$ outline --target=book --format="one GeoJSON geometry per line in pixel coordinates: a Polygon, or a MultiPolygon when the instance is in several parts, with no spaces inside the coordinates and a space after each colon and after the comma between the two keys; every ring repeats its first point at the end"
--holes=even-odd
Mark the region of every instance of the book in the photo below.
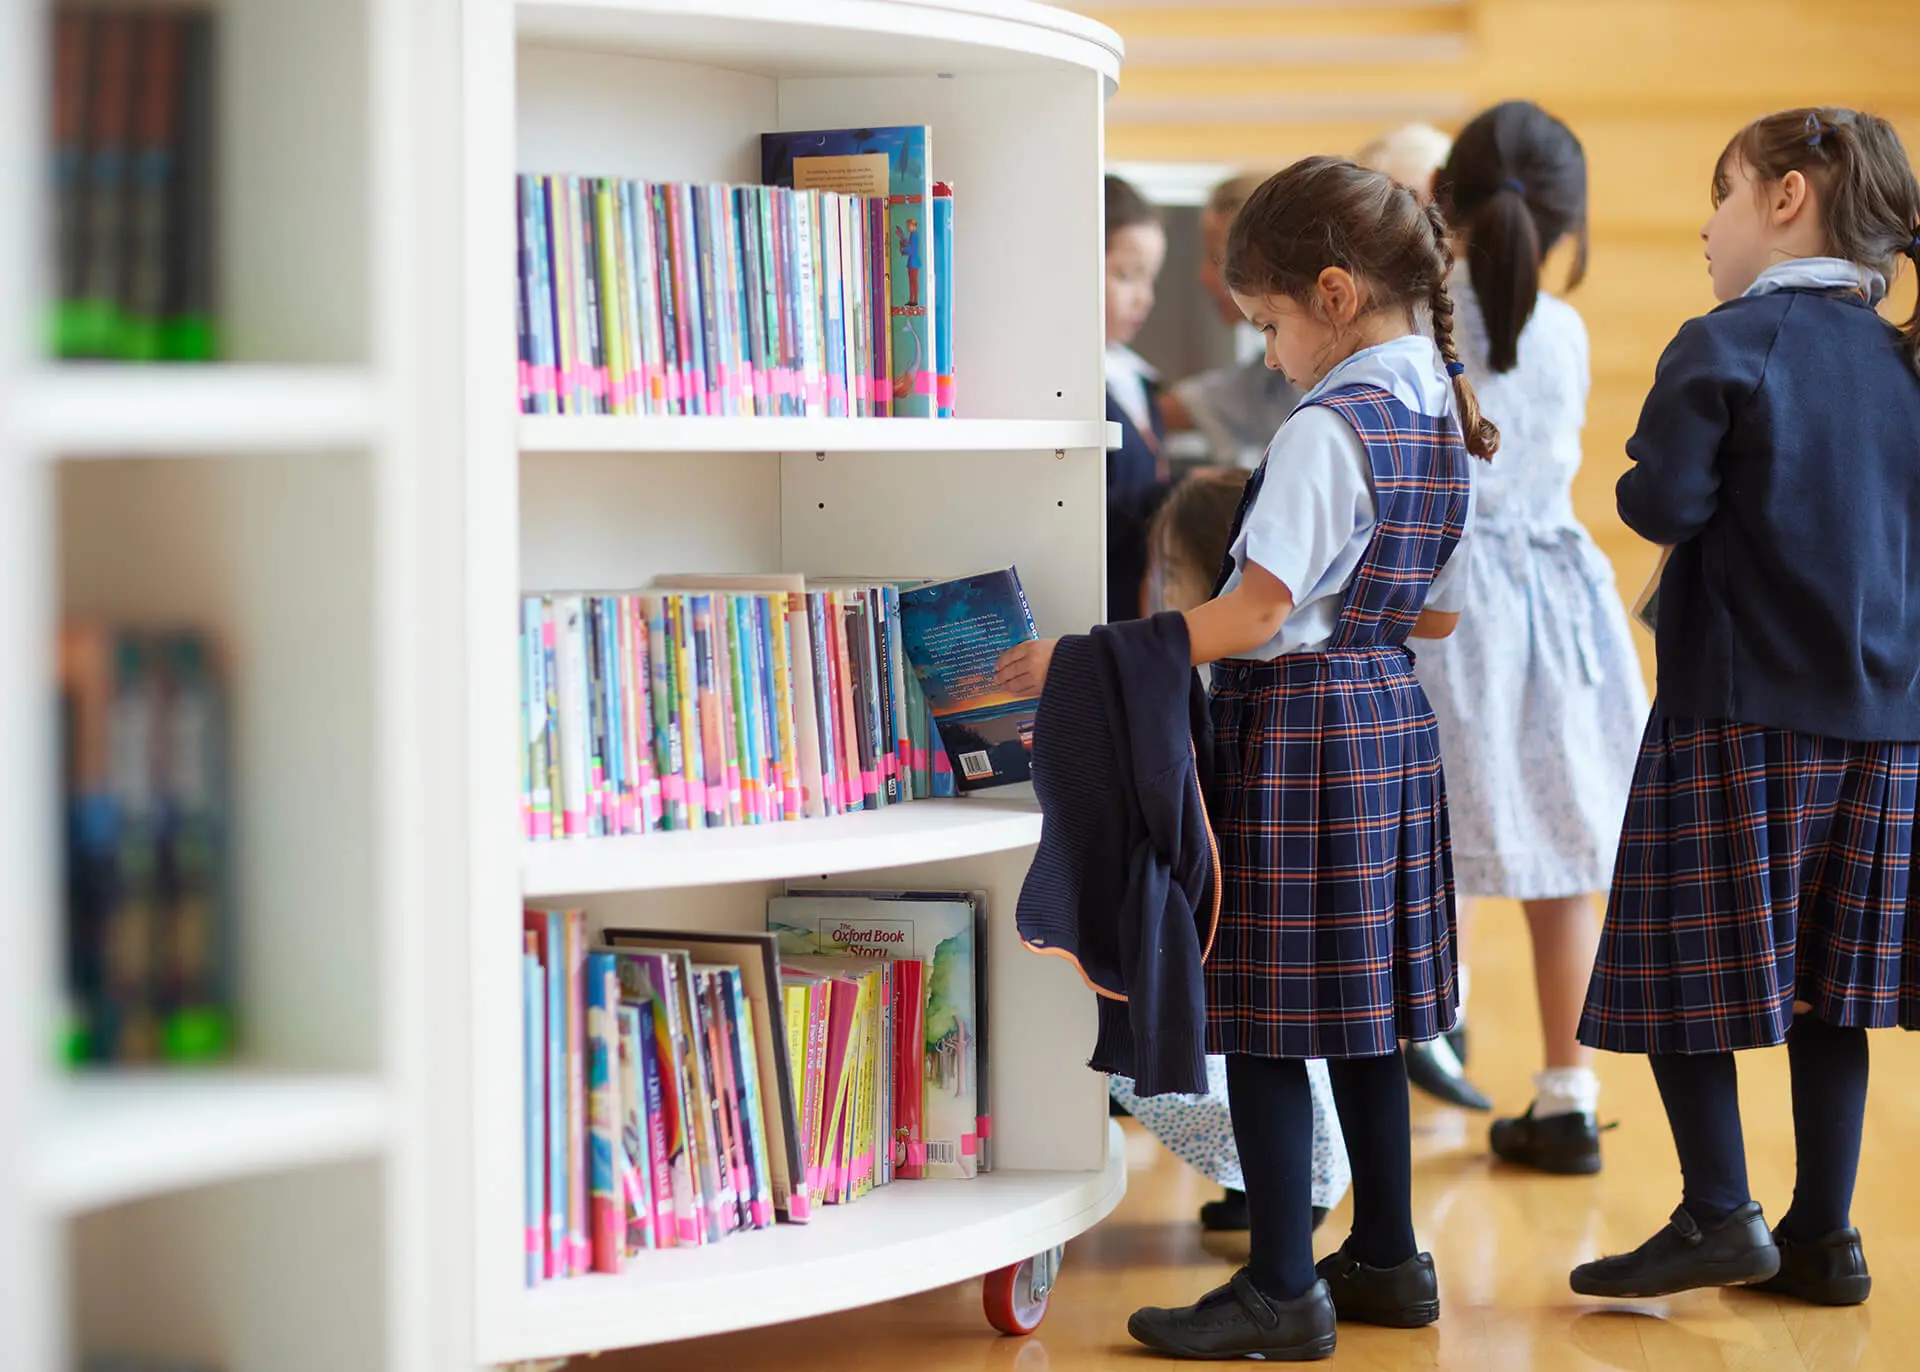
{"type": "Polygon", "coordinates": [[[953,220],[954,206],[952,186],[945,182],[936,182],[933,187],[932,214],[936,299],[935,357],[936,361],[936,415],[941,418],[952,418],[956,415],[953,330],[953,220]]]}
{"type": "Polygon", "coordinates": [[[621,1189],[620,1158],[622,1117],[619,1057],[619,1020],[620,991],[613,956],[591,950],[585,957],[587,1077],[587,1142],[591,1270],[615,1274],[623,1271],[628,1228],[621,1189]]]}
{"type": "Polygon", "coordinates": [[[652,1098],[654,1086],[649,1083],[650,1126],[659,1137],[653,1145],[664,1187],[656,1180],[656,1195],[666,1202],[657,1213],[672,1221],[655,1226],[662,1247],[699,1244],[704,1236],[705,1203],[695,1156],[692,1088],[686,1074],[687,1030],[683,1020],[684,999],[679,990],[680,964],[666,954],[618,948],[614,949],[623,1002],[651,1006],[654,1026],[652,1068],[659,1092],[657,1108],[652,1098]]]}
{"type": "Polygon", "coordinates": [[[571,1274],[567,1232],[567,1209],[570,1179],[567,1119],[566,990],[563,911],[526,911],[523,916],[524,937],[531,940],[546,980],[541,999],[546,1013],[543,1098],[546,1216],[543,1247],[543,1277],[554,1280],[571,1274]]]}
{"type": "Polygon", "coordinates": [[[977,999],[975,915],[971,899],[918,898],[909,894],[798,889],[768,902],[768,928],[779,936],[783,964],[810,958],[901,957],[926,963],[923,1036],[925,1167],[901,1170],[901,1176],[973,1177],[978,1167],[977,999]]]}
{"type": "Polygon", "coordinates": [[[997,686],[996,663],[1013,646],[1038,637],[1015,567],[906,589],[900,596],[904,647],[921,685],[962,792],[1030,780],[1035,699],[1016,696],[997,686]]]}
{"type": "Polygon", "coordinates": [[[811,1217],[811,1203],[801,1133],[801,1112],[795,1084],[799,1076],[789,1040],[778,1031],[786,1016],[779,1000],[782,993],[778,938],[771,932],[706,930],[702,931],[608,928],[601,934],[604,945],[620,952],[637,949],[681,951],[705,963],[731,965],[739,979],[739,994],[749,1009],[743,1021],[748,1027],[753,1051],[751,1068],[762,1102],[770,1202],[774,1210],[790,1220],[802,1223],[811,1217]]]}
{"type": "Polygon", "coordinates": [[[770,133],[762,135],[762,179],[771,185],[850,194],[886,201],[888,212],[882,244],[889,261],[887,311],[890,322],[890,411],[893,415],[931,417],[936,413],[934,344],[938,314],[932,232],[931,130],[924,125],[770,133]]]}
{"type": "Polygon", "coordinates": [[[530,931],[523,935],[524,1214],[527,1287],[536,1287],[547,1277],[545,1091],[546,1067],[546,980],[539,954],[539,937],[530,931]]]}
{"type": "Polygon", "coordinates": [[[652,1159],[643,1045],[652,1034],[652,1004],[635,1004],[619,998],[616,973],[615,1017],[618,1023],[620,1132],[616,1167],[625,1257],[655,1247],[652,1211],[655,1193],[651,1173],[652,1159]]]}

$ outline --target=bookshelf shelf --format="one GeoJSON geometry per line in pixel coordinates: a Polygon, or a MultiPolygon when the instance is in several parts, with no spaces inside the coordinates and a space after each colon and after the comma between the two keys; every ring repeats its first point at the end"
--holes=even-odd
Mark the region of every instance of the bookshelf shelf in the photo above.
{"type": "Polygon", "coordinates": [[[522,849],[522,890],[529,897],[650,890],[777,880],[923,864],[1028,847],[1038,842],[1041,818],[1033,801],[978,798],[918,801],[871,812],[774,825],[622,837],[529,842],[522,849]]]}
{"type": "Polygon", "coordinates": [[[35,1190],[40,1203],[55,1212],[76,1213],[144,1197],[257,1174],[375,1155],[385,1142],[388,1121],[383,1090],[374,1078],[275,1076],[232,1071],[155,1071],[90,1072],[54,1083],[35,1149],[35,1190]]]}
{"type": "Polygon", "coordinates": [[[117,457],[312,452],[362,447],[374,437],[383,418],[374,374],[358,368],[215,365],[143,366],[70,364],[32,368],[19,385],[13,422],[20,440],[41,452],[63,457],[117,457]]]}
{"type": "Polygon", "coordinates": [[[740,1328],[806,1318],[901,1296],[993,1270],[1065,1242],[1111,1213],[1125,1192],[1125,1155],[1117,1125],[1110,1124],[1106,1166],[1093,1172],[998,1172],[966,1182],[896,1183],[851,1206],[822,1208],[810,1224],[736,1235],[710,1248],[650,1252],[630,1261],[626,1273],[557,1282],[524,1294],[482,1358],[498,1362],[554,1356],[574,1351],[659,1343],[709,1332],[718,1323],[740,1328]]]}
{"type": "Polygon", "coordinates": [[[902,453],[1010,452],[1107,448],[1118,441],[1117,427],[1104,420],[1035,420],[828,418],[564,416],[521,416],[518,441],[522,453],[714,453],[857,452],[902,453]]]}
{"type": "Polygon", "coordinates": [[[1121,46],[1109,29],[1067,11],[1023,0],[959,3],[949,0],[836,0],[830,4],[778,6],[759,0],[520,0],[516,7],[518,36],[525,41],[576,46],[782,78],[1007,71],[1048,63],[1093,64],[1111,87],[1117,80],[1121,46]]]}

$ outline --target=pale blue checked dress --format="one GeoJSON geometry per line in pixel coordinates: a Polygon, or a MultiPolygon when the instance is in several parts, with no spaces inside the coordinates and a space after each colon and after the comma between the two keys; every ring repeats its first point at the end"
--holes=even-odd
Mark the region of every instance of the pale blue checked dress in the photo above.
{"type": "Polygon", "coordinates": [[[1484,322],[1467,273],[1462,267],[1448,283],[1456,308],[1456,342],[1483,412],[1501,431],[1500,449],[1491,463],[1474,462],[1476,512],[1464,612],[1451,638],[1415,642],[1416,670],[1438,721],[1450,819],[1456,891],[1463,896],[1547,898],[1608,890],[1640,738],[1650,706],[1612,567],[1574,515],[1570,490],[1579,466],[1590,375],[1588,335],[1576,310],[1543,292],[1519,341],[1517,367],[1501,375],[1488,369],[1484,322]]]}

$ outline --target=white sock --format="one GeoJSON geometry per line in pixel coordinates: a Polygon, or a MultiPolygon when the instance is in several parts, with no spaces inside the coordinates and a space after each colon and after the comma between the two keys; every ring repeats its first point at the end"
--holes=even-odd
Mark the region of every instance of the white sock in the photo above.
{"type": "Polygon", "coordinates": [[[1599,1085],[1596,1075],[1590,1068],[1580,1067],[1547,1069],[1535,1076],[1536,1095],[1533,1111],[1536,1118],[1573,1113],[1592,1115],[1596,1114],[1599,1085]]]}
{"type": "Polygon", "coordinates": [[[1463,963],[1456,966],[1456,974],[1458,997],[1458,1011],[1460,1016],[1464,1017],[1468,1003],[1471,978],[1469,968],[1463,963]]]}

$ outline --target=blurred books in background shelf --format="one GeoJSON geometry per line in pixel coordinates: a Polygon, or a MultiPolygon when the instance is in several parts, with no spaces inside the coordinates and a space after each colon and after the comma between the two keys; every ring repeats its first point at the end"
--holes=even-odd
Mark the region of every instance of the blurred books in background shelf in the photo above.
{"type": "Polygon", "coordinates": [[[232,1047],[234,1002],[225,692],[214,652],[198,632],[135,632],[92,622],[69,622],[62,630],[59,655],[66,865],[66,1056],[71,1062],[194,1062],[222,1056],[232,1047]]]}
{"type": "Polygon", "coordinates": [[[54,9],[51,119],[55,281],[51,349],[56,357],[141,361],[208,361],[220,353],[213,297],[216,24],[211,11],[179,6],[61,4],[54,9]]]}

